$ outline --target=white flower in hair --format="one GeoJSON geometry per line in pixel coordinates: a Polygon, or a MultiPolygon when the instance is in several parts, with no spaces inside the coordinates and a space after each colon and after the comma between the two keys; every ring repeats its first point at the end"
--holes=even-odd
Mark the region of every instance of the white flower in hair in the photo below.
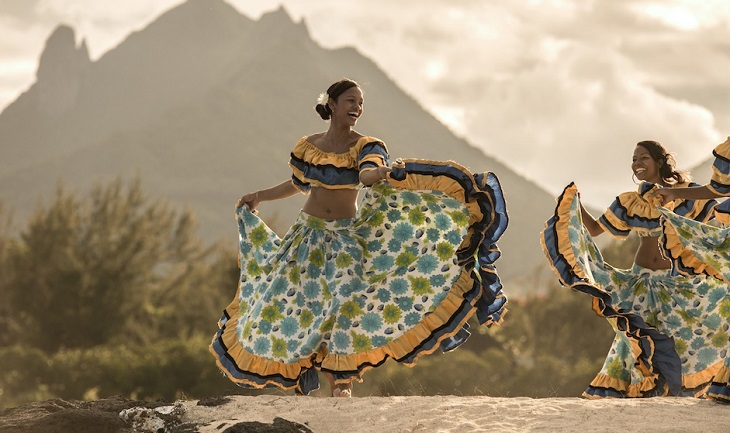
{"type": "Polygon", "coordinates": [[[329,95],[328,94],[323,92],[324,93],[320,93],[318,99],[317,98],[317,103],[321,105],[326,105],[329,99],[329,95]]]}

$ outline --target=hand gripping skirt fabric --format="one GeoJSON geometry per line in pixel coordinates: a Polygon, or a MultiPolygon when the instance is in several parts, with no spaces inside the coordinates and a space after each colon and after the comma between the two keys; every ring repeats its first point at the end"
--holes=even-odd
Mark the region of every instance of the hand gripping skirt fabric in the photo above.
{"type": "Polygon", "coordinates": [[[721,281],[721,285],[708,295],[719,307],[713,323],[714,333],[708,333],[707,337],[717,342],[718,346],[725,354],[724,364],[718,373],[713,378],[706,395],[723,402],[730,403],[730,358],[727,354],[730,349],[730,276],[730,227],[716,227],[682,217],[662,208],[662,220],[663,232],[662,245],[665,252],[676,264],[678,271],[687,276],[703,274],[721,281]]]}
{"type": "Polygon", "coordinates": [[[616,332],[615,338],[602,368],[582,396],[589,398],[620,397],[645,397],[661,395],[709,396],[708,389],[717,381],[727,380],[728,346],[728,286],[718,279],[702,275],[683,276],[669,270],[650,270],[635,266],[629,270],[616,269],[604,261],[598,248],[582,225],[577,188],[571,183],[558,199],[555,215],[547,222],[541,238],[543,249],[561,283],[575,290],[591,295],[593,309],[596,314],[607,319],[616,332]]]}
{"type": "Polygon", "coordinates": [[[379,182],[366,192],[356,218],[325,220],[303,212],[281,240],[260,219],[243,207],[236,210],[240,239],[240,279],[236,296],[224,312],[210,348],[220,369],[237,385],[256,388],[275,386],[307,394],[318,387],[317,370],[332,373],[338,383],[360,380],[364,371],[382,364],[389,358],[412,367],[420,356],[441,348],[445,352],[458,346],[469,336],[467,320],[475,314],[481,325],[501,323],[506,301],[494,264],[500,254],[496,242],[507,227],[506,207],[499,182],[492,173],[473,174],[454,163],[405,159],[405,169],[395,169],[389,182],[379,182]]]}

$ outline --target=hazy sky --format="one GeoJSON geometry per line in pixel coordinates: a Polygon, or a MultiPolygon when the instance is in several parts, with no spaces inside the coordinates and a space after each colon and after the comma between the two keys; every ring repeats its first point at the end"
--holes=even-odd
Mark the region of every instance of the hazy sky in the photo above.
{"type": "MultiPolygon", "coordinates": [[[[376,62],[397,84],[462,137],[557,194],[570,180],[576,181],[585,201],[603,208],[617,193],[634,188],[629,167],[635,142],[654,138],[675,152],[682,167],[689,168],[710,157],[711,149],[730,134],[730,1],[724,0],[426,0],[411,3],[386,0],[227,0],[242,13],[254,19],[282,4],[295,20],[305,19],[313,39],[328,49],[351,45],[376,62]]],[[[79,39],[85,39],[93,61],[121,42],[131,31],[140,30],[180,0],[0,0],[0,107],[5,107],[34,82],[38,58],[50,33],[59,23],[73,26],[79,39]]],[[[313,100],[328,82],[320,89],[312,89],[313,100]]]]}

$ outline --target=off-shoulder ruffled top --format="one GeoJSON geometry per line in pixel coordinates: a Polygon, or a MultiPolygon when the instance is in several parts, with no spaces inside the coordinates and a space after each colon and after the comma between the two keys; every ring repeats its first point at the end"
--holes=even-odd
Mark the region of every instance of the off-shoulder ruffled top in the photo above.
{"type": "Polygon", "coordinates": [[[389,162],[389,156],[385,144],[379,139],[368,136],[361,137],[347,152],[340,153],[328,152],[322,150],[309,141],[306,135],[297,142],[292,152],[289,164],[292,169],[292,182],[302,193],[308,193],[313,185],[328,189],[353,189],[359,187],[359,176],[361,172],[375,169],[379,166],[387,166],[389,162]]]}
{"type": "MultiPolygon", "coordinates": [[[[641,236],[658,236],[661,231],[661,213],[654,202],[650,201],[646,198],[647,193],[659,187],[651,183],[643,182],[636,191],[623,193],[618,196],[602,216],[597,219],[599,224],[605,231],[618,238],[626,238],[632,230],[641,236]]],[[[680,215],[698,221],[705,222],[713,217],[713,210],[718,203],[714,200],[677,200],[668,204],[667,208],[680,215]]],[[[701,186],[694,183],[681,183],[675,187],[701,186]]]]}

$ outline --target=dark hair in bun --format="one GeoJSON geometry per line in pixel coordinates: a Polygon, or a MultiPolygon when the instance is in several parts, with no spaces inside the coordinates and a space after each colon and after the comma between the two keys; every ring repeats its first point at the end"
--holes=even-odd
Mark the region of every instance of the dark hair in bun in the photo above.
{"type": "MultiPolygon", "coordinates": [[[[327,97],[336,101],[339,96],[350,88],[359,87],[358,83],[350,79],[344,78],[330,85],[326,93],[327,97]]],[[[315,107],[316,112],[318,113],[323,120],[329,120],[333,111],[326,102],[323,104],[318,103],[315,107]]]]}

